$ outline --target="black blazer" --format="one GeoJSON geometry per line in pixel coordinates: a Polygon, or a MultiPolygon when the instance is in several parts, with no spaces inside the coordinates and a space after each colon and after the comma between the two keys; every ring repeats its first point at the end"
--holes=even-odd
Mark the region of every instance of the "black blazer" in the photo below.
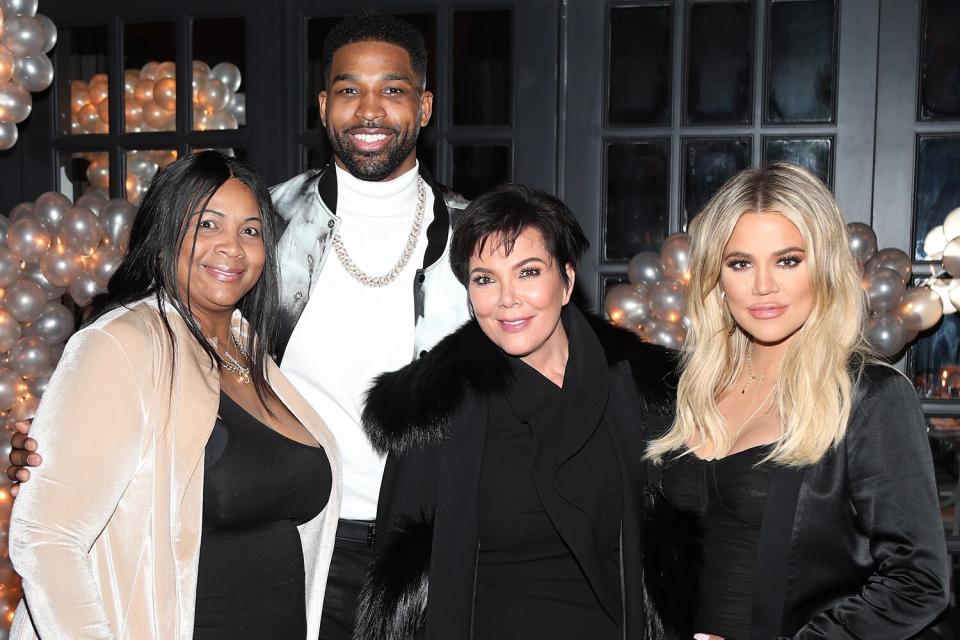
{"type": "MultiPolygon", "coordinates": [[[[844,440],[816,465],[800,468],[779,467],[773,474],[761,531],[758,565],[759,574],[752,606],[752,640],[779,638],[841,640],[845,639],[898,640],[914,637],[933,621],[947,605],[949,567],[926,429],[914,388],[902,375],[886,366],[869,365],[862,376],[844,440]]],[[[695,558],[696,549],[680,549],[680,558],[695,558]]]]}
{"type": "MultiPolygon", "coordinates": [[[[389,454],[378,507],[376,559],[362,597],[355,638],[374,639],[425,637],[434,640],[470,638],[478,538],[477,500],[487,424],[487,399],[511,383],[505,355],[485,337],[476,322],[469,323],[439,344],[423,358],[398,371],[381,376],[368,395],[363,422],[375,446],[389,454]]],[[[642,460],[648,428],[658,433],[671,418],[673,389],[664,381],[674,373],[674,357],[665,349],[640,343],[633,335],[587,318],[571,307],[563,315],[569,335],[580,332],[589,345],[588,354],[606,375],[589,382],[591,401],[576,410],[576,428],[563,431],[559,446],[563,463],[552,472],[556,491],[577,508],[545,504],[605,608],[616,619],[625,620],[625,638],[648,638],[658,622],[648,614],[640,545],[640,505],[648,473],[642,460]],[[623,487],[621,563],[623,595],[600,587],[604,561],[594,543],[601,513],[583,485],[589,474],[591,439],[602,419],[608,427],[618,454],[623,487]]]]}

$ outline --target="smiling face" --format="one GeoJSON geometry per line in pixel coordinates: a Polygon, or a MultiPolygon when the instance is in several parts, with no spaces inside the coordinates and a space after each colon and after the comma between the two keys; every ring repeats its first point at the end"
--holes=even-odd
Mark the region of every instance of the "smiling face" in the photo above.
{"type": "Polygon", "coordinates": [[[428,123],[432,112],[432,93],[421,89],[408,53],[402,47],[379,41],[361,41],[342,46],[333,56],[327,90],[320,93],[320,113],[338,164],[357,178],[372,181],[388,180],[401,175],[415,166],[415,148],[420,128],[428,123]]]}
{"type": "Polygon", "coordinates": [[[519,357],[531,366],[540,371],[547,360],[565,349],[566,337],[560,319],[561,308],[568,302],[573,288],[575,274],[571,264],[565,267],[570,282],[565,287],[552,255],[547,250],[541,232],[534,228],[526,228],[518,236],[509,255],[498,237],[488,237],[481,254],[476,253],[470,258],[468,292],[475,316],[485,335],[509,355],[519,357]]]}
{"type": "Polygon", "coordinates": [[[203,211],[195,213],[187,222],[187,230],[178,253],[177,268],[177,283],[181,296],[187,296],[191,311],[203,327],[210,327],[212,318],[230,314],[244,296],[255,286],[264,268],[265,252],[262,236],[262,219],[253,193],[239,180],[230,178],[216,191],[203,211]],[[191,248],[195,252],[191,262],[191,248]]]}
{"type": "Polygon", "coordinates": [[[804,241],[799,229],[787,218],[776,212],[745,213],[740,217],[724,250],[719,285],[725,294],[726,303],[736,323],[758,343],[771,346],[785,343],[801,328],[810,315],[814,301],[804,241]]]}

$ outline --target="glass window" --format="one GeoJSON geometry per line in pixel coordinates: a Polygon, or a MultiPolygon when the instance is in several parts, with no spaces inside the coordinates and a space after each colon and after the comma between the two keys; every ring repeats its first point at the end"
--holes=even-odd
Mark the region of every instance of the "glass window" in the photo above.
{"type": "Polygon", "coordinates": [[[108,156],[106,152],[68,152],[62,151],[57,153],[58,191],[74,202],[83,194],[91,190],[95,190],[105,198],[109,199],[109,171],[108,156]]]}
{"type": "Polygon", "coordinates": [[[610,142],[607,147],[605,172],[607,184],[605,213],[602,232],[603,244],[602,259],[608,261],[626,261],[639,252],[645,250],[659,250],[659,246],[669,233],[669,140],[649,140],[634,142],[610,142]]]}
{"type": "Polygon", "coordinates": [[[236,129],[246,125],[246,87],[243,83],[243,74],[246,68],[245,51],[245,19],[240,17],[226,18],[197,19],[193,21],[192,36],[193,43],[192,96],[192,129],[198,130],[236,129]]]}
{"type": "Polygon", "coordinates": [[[105,26],[89,26],[85,27],[73,27],[59,30],[57,47],[52,54],[55,58],[57,69],[55,77],[58,87],[57,121],[60,134],[75,134],[106,133],[108,129],[107,76],[107,30],[105,26]]]}
{"type": "Polygon", "coordinates": [[[691,5],[688,14],[685,111],[686,124],[747,124],[752,122],[752,100],[754,45],[753,8],[750,2],[705,2],[691,5]]]}
{"type": "Polygon", "coordinates": [[[611,125],[669,125],[671,112],[672,48],[672,11],[670,6],[641,6],[637,7],[612,7],[609,13],[610,26],[608,98],[608,120],[611,125]]]}
{"type": "Polygon", "coordinates": [[[509,181],[512,175],[511,145],[507,144],[457,144],[452,146],[453,166],[453,176],[452,189],[471,200],[490,188],[509,181]]]}
{"type": "Polygon", "coordinates": [[[124,36],[125,102],[125,132],[151,131],[172,131],[176,129],[176,69],[174,61],[176,54],[176,26],[174,22],[159,22],[155,23],[132,23],[125,26],[124,36]]]}
{"type": "Polygon", "coordinates": [[[955,0],[925,0],[922,5],[919,117],[924,120],[960,119],[960,46],[957,41],[960,30],[960,4],[955,0]]]}
{"type": "Polygon", "coordinates": [[[455,125],[509,125],[511,121],[512,89],[512,43],[511,10],[485,10],[455,11],[453,21],[452,77],[453,81],[453,121],[455,125]]]}
{"type": "Polygon", "coordinates": [[[774,162],[787,162],[806,168],[818,176],[828,187],[832,187],[833,169],[833,140],[831,136],[810,138],[806,137],[763,137],[763,163],[768,164],[774,162]]]}
{"type": "Polygon", "coordinates": [[[928,232],[937,225],[942,224],[946,215],[955,208],[960,207],[960,135],[923,135],[918,137],[916,155],[917,160],[914,214],[914,258],[920,260],[928,259],[923,249],[923,242],[928,232]]]}
{"type": "Polygon", "coordinates": [[[765,103],[765,120],[769,123],[830,123],[834,118],[835,67],[836,63],[834,43],[835,9],[833,0],[771,1],[768,25],[767,91],[765,103]]]}
{"type": "Polygon", "coordinates": [[[178,156],[177,151],[172,149],[142,149],[127,151],[125,157],[126,172],[124,178],[124,193],[127,200],[132,204],[138,204],[141,197],[152,182],[158,171],[173,162],[178,156]]]}
{"type": "Polygon", "coordinates": [[[681,226],[685,228],[687,222],[695,216],[722,185],[737,172],[750,166],[751,162],[751,138],[685,138],[683,142],[683,208],[681,226]]]}

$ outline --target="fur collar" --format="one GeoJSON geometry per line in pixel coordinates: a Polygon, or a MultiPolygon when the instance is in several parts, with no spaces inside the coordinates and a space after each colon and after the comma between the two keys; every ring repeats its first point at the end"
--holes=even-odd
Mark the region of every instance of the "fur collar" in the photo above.
{"type": "MultiPolygon", "coordinates": [[[[485,336],[476,321],[472,320],[444,339],[423,357],[396,371],[379,375],[367,393],[362,417],[364,428],[373,446],[383,454],[404,452],[439,442],[445,435],[448,424],[471,393],[484,398],[505,389],[512,377],[503,352],[485,336]]],[[[644,342],[630,332],[613,326],[596,316],[585,316],[570,304],[564,312],[564,322],[584,322],[596,334],[604,350],[608,366],[612,369],[626,366],[632,376],[641,401],[647,410],[662,414],[671,413],[676,386],[676,352],[644,342]]]]}

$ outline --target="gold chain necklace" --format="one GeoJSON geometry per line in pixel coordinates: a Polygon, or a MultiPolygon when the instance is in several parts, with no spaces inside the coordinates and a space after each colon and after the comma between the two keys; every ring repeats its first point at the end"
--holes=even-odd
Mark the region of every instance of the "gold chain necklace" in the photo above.
{"type": "Polygon", "coordinates": [[[759,376],[755,375],[752,366],[752,352],[748,349],[746,361],[748,372],[748,376],[741,390],[741,395],[744,395],[748,386],[754,382],[760,382],[765,374],[761,373],[759,376]]]}
{"type": "Polygon", "coordinates": [[[230,336],[233,344],[242,358],[247,361],[248,366],[244,366],[225,349],[223,353],[222,367],[235,375],[238,381],[242,384],[249,384],[251,380],[249,361],[250,362],[249,354],[241,345],[235,334],[231,332],[230,336]]]}
{"type": "Polygon", "coordinates": [[[406,266],[418,242],[421,228],[425,213],[425,184],[422,178],[418,176],[417,181],[417,206],[411,230],[405,247],[398,261],[391,270],[381,276],[370,276],[359,268],[350,257],[339,234],[334,234],[332,241],[333,248],[340,262],[346,271],[354,278],[366,286],[375,287],[382,287],[391,283],[406,266]]]}

